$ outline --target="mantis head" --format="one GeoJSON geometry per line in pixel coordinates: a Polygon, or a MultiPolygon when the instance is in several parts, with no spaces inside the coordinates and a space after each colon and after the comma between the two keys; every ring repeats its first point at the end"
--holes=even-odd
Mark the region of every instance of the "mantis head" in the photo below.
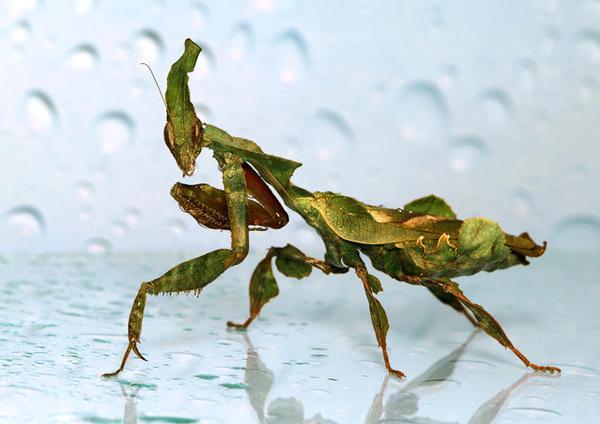
{"type": "Polygon", "coordinates": [[[172,65],[168,75],[165,105],[167,110],[167,120],[164,130],[165,143],[176,161],[184,176],[191,176],[195,170],[195,162],[202,149],[204,132],[202,123],[196,115],[194,107],[190,100],[190,94],[188,84],[188,73],[193,71],[199,54],[202,49],[188,37],[185,41],[185,49],[183,55],[172,65]]]}
{"type": "Polygon", "coordinates": [[[202,122],[195,116],[190,126],[183,123],[174,124],[168,116],[164,129],[164,139],[166,144],[176,161],[184,176],[192,176],[196,167],[195,162],[201,151],[203,139],[203,133],[202,122]]]}

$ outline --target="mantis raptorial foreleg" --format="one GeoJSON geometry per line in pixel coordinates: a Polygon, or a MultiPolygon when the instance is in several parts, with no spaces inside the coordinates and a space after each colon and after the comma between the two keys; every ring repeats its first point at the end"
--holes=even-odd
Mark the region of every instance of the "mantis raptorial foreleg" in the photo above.
{"type": "Polygon", "coordinates": [[[381,304],[376,298],[374,294],[382,290],[381,284],[377,278],[369,274],[363,261],[358,259],[353,266],[358,276],[363,284],[364,290],[368,300],[371,318],[378,343],[382,350],[384,362],[385,366],[389,373],[397,377],[402,378],[406,377],[404,373],[391,367],[390,361],[388,356],[386,339],[389,325],[386,313],[381,304]]]}
{"type": "Polygon", "coordinates": [[[533,363],[514,346],[496,319],[481,306],[473,302],[464,295],[457,283],[447,279],[433,279],[431,280],[423,280],[422,284],[428,288],[435,287],[453,296],[465,307],[470,310],[477,321],[478,325],[489,335],[495,339],[503,346],[511,350],[526,366],[538,371],[551,372],[560,372],[559,368],[551,366],[541,366],[533,363]]]}
{"type": "Polygon", "coordinates": [[[115,372],[104,374],[103,377],[113,377],[122,371],[132,350],[141,359],[146,360],[139,351],[137,345],[140,339],[143,317],[147,294],[156,295],[169,293],[194,292],[198,293],[207,285],[213,281],[227,269],[239,263],[247,256],[248,248],[248,228],[246,222],[246,211],[245,207],[246,197],[244,177],[240,159],[230,155],[224,155],[219,158],[223,169],[223,180],[231,229],[231,249],[219,249],[177,265],[159,278],[141,284],[130,313],[128,327],[128,338],[129,342],[119,369],[115,372]]]}
{"type": "Polygon", "coordinates": [[[286,276],[300,279],[309,276],[313,266],[326,274],[333,273],[343,273],[347,272],[347,268],[339,268],[319,259],[308,257],[298,249],[289,244],[284,247],[273,247],[269,249],[266,256],[259,262],[252,275],[249,286],[250,305],[248,318],[242,323],[227,322],[228,327],[243,329],[247,328],[259,314],[263,306],[271,299],[277,296],[279,291],[272,269],[272,259],[275,258],[276,265],[279,271],[286,276]]]}

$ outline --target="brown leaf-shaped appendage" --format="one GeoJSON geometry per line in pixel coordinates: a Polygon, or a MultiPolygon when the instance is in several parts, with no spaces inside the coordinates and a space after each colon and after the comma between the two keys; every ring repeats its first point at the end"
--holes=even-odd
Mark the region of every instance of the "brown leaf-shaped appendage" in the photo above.
{"type": "Polygon", "coordinates": [[[276,266],[279,271],[286,276],[299,279],[307,277],[312,273],[312,266],[306,262],[307,257],[299,249],[289,244],[284,247],[277,249],[276,261],[276,266]]]}
{"type": "Polygon", "coordinates": [[[490,314],[480,305],[474,303],[467,299],[462,292],[459,287],[455,282],[446,279],[446,284],[445,289],[452,294],[467,308],[472,312],[478,322],[480,327],[489,335],[498,341],[498,342],[505,347],[512,347],[513,345],[500,325],[491,314],[490,314]]]}

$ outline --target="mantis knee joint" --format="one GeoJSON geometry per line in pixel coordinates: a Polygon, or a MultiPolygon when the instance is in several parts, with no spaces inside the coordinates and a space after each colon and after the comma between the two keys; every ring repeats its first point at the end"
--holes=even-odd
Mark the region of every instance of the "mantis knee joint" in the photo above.
{"type": "Polygon", "coordinates": [[[242,246],[238,247],[235,247],[232,249],[231,260],[232,265],[236,265],[240,263],[247,257],[248,253],[248,246],[242,246]]]}

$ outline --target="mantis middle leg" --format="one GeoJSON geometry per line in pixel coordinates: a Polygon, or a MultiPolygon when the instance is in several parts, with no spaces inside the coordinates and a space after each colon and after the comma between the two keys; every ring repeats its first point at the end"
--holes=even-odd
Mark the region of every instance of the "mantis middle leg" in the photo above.
{"type": "Polygon", "coordinates": [[[151,281],[142,283],[134,300],[128,322],[128,344],[120,366],[115,372],[104,374],[103,378],[115,376],[123,370],[131,350],[141,359],[146,360],[139,351],[137,345],[140,339],[143,318],[147,294],[156,295],[168,293],[199,292],[229,268],[241,262],[248,254],[248,229],[246,221],[246,197],[244,175],[240,159],[232,155],[227,154],[217,159],[221,162],[223,173],[223,180],[231,229],[231,249],[219,249],[182,263],[176,266],[163,275],[151,281]]]}
{"type": "Polygon", "coordinates": [[[375,298],[375,293],[382,290],[379,280],[375,277],[369,274],[363,261],[358,259],[353,266],[362,283],[368,302],[372,323],[379,346],[381,347],[385,366],[388,372],[397,377],[402,378],[406,377],[404,373],[391,367],[387,349],[387,342],[386,342],[389,325],[386,313],[380,302],[375,298]]]}
{"type": "Polygon", "coordinates": [[[226,322],[228,327],[239,329],[246,329],[259,314],[263,306],[271,299],[277,296],[279,291],[272,269],[272,259],[275,258],[278,270],[286,276],[300,279],[306,277],[311,274],[312,267],[317,268],[326,274],[333,273],[343,273],[347,272],[348,268],[338,268],[324,261],[307,256],[294,246],[289,244],[284,247],[273,247],[269,249],[266,256],[259,262],[252,275],[249,286],[250,305],[248,318],[242,323],[237,323],[230,321],[226,322]]]}

